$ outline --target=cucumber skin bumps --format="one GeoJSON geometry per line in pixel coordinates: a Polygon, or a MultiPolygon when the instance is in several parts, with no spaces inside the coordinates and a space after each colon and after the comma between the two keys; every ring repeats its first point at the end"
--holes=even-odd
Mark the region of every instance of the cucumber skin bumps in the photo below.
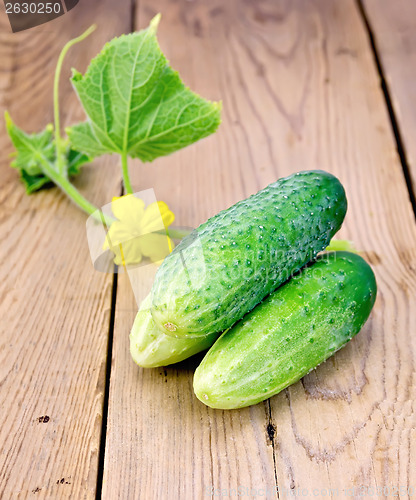
{"type": "Polygon", "coordinates": [[[326,172],[317,170],[300,172],[279,180],[246,199],[219,213],[201,225],[183,240],[165,260],[158,270],[153,284],[151,312],[156,325],[167,334],[181,338],[201,336],[222,331],[230,327],[326,247],[343,222],[348,207],[344,189],[337,178],[326,172]]]}
{"type": "Polygon", "coordinates": [[[333,252],[319,257],[316,261],[278,289],[218,339],[205,356],[194,375],[194,393],[203,403],[213,408],[230,409],[252,405],[271,397],[301,378],[346,344],[364,325],[373,307],[377,292],[376,280],[372,269],[360,256],[347,252],[333,252]]]}

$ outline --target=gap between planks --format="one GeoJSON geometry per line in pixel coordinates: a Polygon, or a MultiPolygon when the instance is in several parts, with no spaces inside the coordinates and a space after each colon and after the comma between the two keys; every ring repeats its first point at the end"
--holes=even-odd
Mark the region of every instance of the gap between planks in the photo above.
{"type": "MultiPolygon", "coordinates": [[[[107,426],[109,407],[109,395],[111,379],[112,356],[114,340],[114,328],[117,298],[118,278],[118,270],[116,265],[114,265],[114,274],[112,288],[112,295],[110,316],[106,366],[105,379],[105,390],[103,403],[102,420],[97,476],[96,500],[102,499],[102,493],[104,470],[105,453],[106,449],[107,426]]],[[[131,0],[130,7],[130,33],[136,31],[136,14],[139,4],[139,0],[131,0]]],[[[125,195],[125,191],[123,181],[121,183],[119,196],[125,195]]]]}
{"type": "Polygon", "coordinates": [[[364,5],[362,0],[356,0],[357,6],[367,32],[374,59],[375,65],[380,78],[380,83],[388,112],[395,140],[400,161],[410,200],[416,218],[416,199],[415,192],[410,173],[410,169],[405,147],[398,119],[392,103],[391,92],[389,88],[381,60],[380,52],[377,46],[376,38],[364,5]]]}
{"type": "Polygon", "coordinates": [[[114,265],[114,271],[112,287],[111,312],[110,311],[109,329],[106,366],[105,381],[104,398],[103,403],[102,422],[99,451],[99,456],[97,476],[96,500],[101,499],[103,478],[105,453],[106,443],[109,396],[112,357],[114,333],[115,315],[117,294],[118,274],[116,265],[114,265]]]}
{"type": "MultiPolygon", "coordinates": [[[[107,351],[106,369],[105,376],[105,390],[103,404],[102,421],[99,454],[97,477],[96,500],[102,499],[102,490],[104,469],[107,429],[107,424],[109,401],[109,394],[111,378],[112,353],[113,349],[115,316],[117,297],[118,274],[117,270],[117,266],[114,266],[114,274],[112,286],[112,295],[109,328],[109,333],[107,351]]],[[[136,29],[136,12],[139,2],[138,0],[131,0],[130,7],[130,32],[133,33],[136,29]]],[[[123,183],[122,181],[119,196],[125,195],[123,183]]]]}
{"type": "MultiPolygon", "coordinates": [[[[369,38],[369,42],[377,71],[379,76],[385,102],[394,136],[409,197],[412,204],[414,214],[416,215],[416,200],[409,173],[409,168],[406,153],[401,134],[399,125],[391,101],[390,92],[386,80],[371,26],[369,22],[361,0],[355,0],[357,5],[358,10],[369,38]]],[[[97,491],[97,498],[101,498],[107,425],[107,419],[109,399],[109,391],[111,372],[111,359],[113,343],[113,336],[115,312],[117,293],[117,275],[115,275],[113,285],[113,296],[111,312],[112,324],[110,321],[110,336],[109,338],[105,393],[101,441],[98,482],[97,491]]],[[[275,430],[272,420],[272,415],[270,402],[268,399],[266,409],[268,412],[267,418],[268,422],[267,430],[270,441],[273,447],[273,455],[276,486],[278,486],[276,464],[276,457],[275,442],[274,438],[275,430]]],[[[133,15],[132,24],[132,31],[136,29],[134,18],[138,5],[132,0],[131,6],[133,15]]]]}

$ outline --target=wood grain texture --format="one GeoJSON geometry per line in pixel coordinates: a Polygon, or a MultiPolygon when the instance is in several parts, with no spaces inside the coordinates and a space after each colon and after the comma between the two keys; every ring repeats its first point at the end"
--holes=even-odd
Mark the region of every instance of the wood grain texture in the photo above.
{"type": "MultiPolygon", "coordinates": [[[[413,328],[416,322],[411,306],[415,301],[416,270],[415,266],[416,250],[414,218],[400,168],[377,76],[359,12],[346,2],[329,3],[322,1],[311,4],[304,14],[308,16],[299,32],[315,32],[320,43],[313,46],[310,39],[303,51],[310,47],[314,75],[321,81],[327,79],[327,86],[309,84],[317,114],[310,127],[318,123],[325,143],[322,148],[332,171],[339,175],[345,184],[349,202],[349,213],[342,234],[356,242],[358,247],[367,251],[367,258],[373,264],[379,287],[379,295],[372,317],[361,333],[343,350],[316,371],[272,400],[273,415],[276,419],[279,454],[276,458],[280,488],[337,488],[340,492],[352,487],[390,488],[391,495],[397,487],[416,487],[414,435],[416,422],[414,412],[415,384],[413,328]]],[[[319,145],[311,150],[312,155],[316,154],[319,145]]]]}
{"type": "MultiPolygon", "coordinates": [[[[347,347],[295,385],[269,401],[241,411],[214,411],[206,408],[192,396],[192,367],[197,361],[164,370],[143,370],[135,367],[128,354],[128,335],[137,307],[125,276],[118,289],[104,479],[104,498],[201,498],[211,486],[226,493],[239,487],[275,490],[275,470],[281,498],[289,498],[298,488],[326,490],[320,496],[329,496],[328,488],[338,489],[340,495],[359,496],[348,487],[416,487],[415,462],[415,348],[414,343],[416,272],[416,236],[414,219],[364,23],[354,2],[245,0],[141,1],[137,8],[140,28],[158,11],[163,12],[159,32],[161,46],[186,83],[206,97],[223,100],[223,124],[215,136],[150,165],[135,164],[135,189],[154,187],[158,198],[168,202],[177,215],[177,224],[193,226],[278,178],[301,169],[322,168],[336,174],[346,186],[350,210],[340,236],[352,239],[373,265],[380,289],[374,312],[364,329],[347,347]]],[[[137,294],[144,297],[151,285],[152,273],[145,271],[137,294]]]]}
{"type": "MultiPolygon", "coordinates": [[[[0,497],[5,499],[18,498],[95,498],[111,301],[112,275],[94,271],[89,255],[85,231],[86,216],[55,188],[27,196],[16,172],[10,168],[8,155],[12,149],[1,118],[0,123],[1,178],[0,193],[1,212],[0,307],[1,326],[0,343],[0,402],[2,421],[0,429],[0,497]]],[[[108,39],[130,28],[128,2],[118,2],[126,7],[123,14],[112,15],[112,1],[93,1],[51,23],[22,33],[12,34],[6,24],[6,16],[1,15],[0,54],[0,108],[9,110],[16,123],[28,131],[38,131],[52,119],[52,97],[53,73],[58,55],[63,45],[95,21],[99,26],[98,31],[85,43],[72,49],[64,69],[61,99],[64,125],[82,117],[82,112],[68,81],[71,65],[84,71],[88,62],[108,39]]],[[[75,184],[96,204],[105,204],[111,200],[111,196],[120,192],[120,178],[113,161],[100,160],[82,172],[75,184]]]]}
{"type": "MultiPolygon", "coordinates": [[[[192,393],[192,374],[201,358],[200,354],[180,364],[158,369],[141,369],[132,362],[129,351],[129,333],[137,308],[129,280],[126,275],[120,275],[119,280],[114,345],[103,486],[103,498],[197,498],[210,497],[212,487],[237,488],[243,478],[250,483],[255,482],[264,488],[275,485],[273,458],[271,442],[266,440],[269,417],[269,408],[267,403],[237,412],[218,412],[201,405],[192,393]]],[[[144,298],[150,289],[154,273],[153,268],[142,268],[140,282],[136,292],[144,298]]]]}
{"type": "Polygon", "coordinates": [[[364,0],[363,5],[374,37],[388,87],[395,113],[399,122],[400,130],[413,183],[413,190],[416,190],[416,61],[416,4],[411,0],[400,0],[396,2],[390,2],[386,0],[364,0]]]}

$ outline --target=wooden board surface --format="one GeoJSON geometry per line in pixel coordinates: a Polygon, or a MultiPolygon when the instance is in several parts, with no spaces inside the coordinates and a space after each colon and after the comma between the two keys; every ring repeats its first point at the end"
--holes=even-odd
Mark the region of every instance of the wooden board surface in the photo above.
{"type": "MultiPolygon", "coordinates": [[[[92,270],[85,235],[85,216],[55,189],[27,197],[7,156],[11,148],[0,119],[0,191],[2,239],[0,297],[0,404],[2,419],[0,434],[0,498],[94,498],[102,480],[102,498],[188,499],[230,495],[237,490],[270,498],[291,498],[295,495],[356,497],[371,496],[365,488],[391,488],[372,497],[394,496],[397,488],[416,488],[415,405],[416,392],[414,339],[416,282],[416,226],[371,48],[362,17],[354,1],[214,0],[143,0],[132,2],[88,1],[53,23],[19,34],[9,34],[2,15],[0,29],[0,109],[8,109],[18,124],[32,132],[52,119],[52,73],[61,45],[95,21],[100,30],[81,46],[72,49],[67,66],[83,70],[87,61],[114,35],[130,30],[134,13],[136,27],[144,27],[159,10],[163,15],[159,30],[160,45],[187,84],[207,98],[223,100],[223,122],[217,134],[171,156],[146,165],[130,162],[135,190],[154,188],[157,198],[166,201],[177,215],[176,224],[194,227],[211,216],[280,177],[301,169],[322,168],[336,174],[346,186],[350,209],[340,236],[352,239],[375,270],[380,291],[373,314],[361,333],[344,349],[297,384],[264,403],[240,411],[211,411],[192,395],[192,375],[200,356],[171,367],[144,371],[130,359],[128,335],[138,306],[126,274],[118,277],[113,346],[108,350],[113,277],[92,270]],[[106,425],[104,471],[98,466],[108,351],[112,356],[108,416],[106,425]]],[[[120,188],[116,159],[101,159],[83,172],[76,185],[96,204],[105,204],[120,188]]],[[[413,167],[411,136],[415,106],[406,101],[406,66],[382,56],[385,67],[395,68],[390,84],[403,112],[397,114],[413,167]]],[[[386,48],[401,47],[378,13],[371,18],[374,2],[365,2],[378,37],[387,36],[386,48]]],[[[82,116],[69,83],[62,87],[66,124],[82,116]]],[[[143,267],[136,294],[143,298],[150,289],[155,268],[143,267]]],[[[411,8],[401,0],[397,8],[411,8]]]]}
{"type": "Polygon", "coordinates": [[[416,11],[416,3],[411,0],[401,0],[394,2],[387,0],[364,0],[365,11],[374,36],[378,52],[394,110],[397,117],[413,184],[413,191],[416,187],[416,84],[416,31],[415,27],[416,11]]]}
{"type": "MultiPolygon", "coordinates": [[[[412,329],[416,323],[414,310],[416,241],[414,218],[365,27],[355,2],[299,1],[158,1],[141,0],[137,7],[138,24],[143,28],[158,10],[163,16],[159,31],[161,47],[189,86],[207,97],[223,100],[223,124],[215,136],[151,165],[134,165],[135,190],[154,187],[158,199],[166,201],[176,213],[178,225],[194,225],[280,177],[302,169],[323,168],[337,175],[346,186],[350,209],[340,236],[351,238],[372,264],[377,275],[379,294],[372,317],[360,334],[347,347],[300,382],[269,401],[239,412],[209,410],[192,396],[192,371],[198,360],[167,369],[142,370],[131,363],[128,352],[128,335],[137,308],[126,277],[121,277],[117,297],[103,489],[103,498],[201,498],[212,489],[228,494],[240,486],[258,491],[266,489],[273,498],[278,484],[281,498],[289,498],[298,488],[328,496],[330,487],[341,495],[355,496],[349,487],[415,487],[414,344],[412,329]]],[[[137,293],[144,297],[151,285],[152,271],[146,270],[137,293]]]]}
{"type": "MultiPolygon", "coordinates": [[[[96,489],[113,275],[95,272],[90,261],[85,232],[86,216],[55,188],[27,197],[16,172],[10,168],[8,155],[12,149],[4,128],[4,120],[0,119],[1,225],[0,338],[0,401],[1,415],[0,438],[0,497],[5,499],[18,498],[95,498],[96,489]]],[[[5,14],[1,16],[0,39],[0,108],[9,110],[16,123],[30,132],[39,130],[52,120],[52,98],[53,72],[59,52],[69,39],[79,35],[94,21],[100,28],[87,42],[72,49],[65,65],[61,97],[64,123],[68,124],[83,117],[68,80],[71,66],[84,71],[88,62],[109,38],[130,29],[128,1],[119,2],[120,9],[124,4],[124,12],[110,18],[112,1],[93,1],[47,25],[17,34],[11,34],[5,14]]],[[[120,192],[120,178],[113,161],[104,160],[86,168],[77,181],[77,185],[93,202],[100,204],[109,203],[112,195],[120,192]]]]}

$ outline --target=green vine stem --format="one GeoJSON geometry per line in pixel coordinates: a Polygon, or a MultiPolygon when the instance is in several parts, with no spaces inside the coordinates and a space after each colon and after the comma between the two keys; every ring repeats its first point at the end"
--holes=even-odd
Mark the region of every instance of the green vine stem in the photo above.
{"type": "Polygon", "coordinates": [[[96,25],[92,25],[81,35],[65,44],[59,56],[57,63],[54,80],[54,116],[55,128],[54,132],[56,148],[56,168],[42,156],[37,157],[42,164],[43,169],[48,176],[71,200],[89,215],[93,215],[96,220],[100,221],[104,220],[108,226],[116,219],[102,213],[98,208],[87,200],[75,187],[68,179],[65,163],[66,144],[61,135],[60,109],[59,106],[59,89],[61,72],[64,60],[70,48],[85,39],[96,29],[96,25]]]}
{"type": "Polygon", "coordinates": [[[121,154],[122,170],[123,180],[126,192],[126,194],[133,194],[133,190],[130,179],[128,169],[128,159],[127,152],[123,151],[121,154]]]}
{"type": "Polygon", "coordinates": [[[56,149],[56,170],[45,158],[39,157],[45,172],[61,190],[65,192],[71,200],[89,215],[93,215],[96,220],[100,221],[104,220],[108,226],[116,219],[104,214],[84,197],[67,178],[67,173],[65,167],[65,142],[62,138],[61,133],[61,129],[59,99],[59,91],[60,79],[63,63],[66,56],[71,47],[81,42],[96,30],[96,25],[92,25],[81,35],[65,44],[59,56],[57,63],[54,80],[54,114],[55,130],[54,130],[56,149]]]}
{"type": "Polygon", "coordinates": [[[36,156],[40,162],[45,173],[73,202],[88,214],[93,216],[98,221],[102,222],[103,219],[109,227],[116,219],[105,214],[85,198],[66,177],[57,172],[47,159],[40,155],[36,156]]]}
{"type": "Polygon", "coordinates": [[[59,174],[66,177],[67,175],[64,165],[64,161],[65,147],[61,136],[60,123],[59,98],[59,91],[60,77],[64,60],[67,53],[71,47],[87,38],[96,29],[96,25],[92,25],[80,36],[68,42],[61,51],[56,68],[54,82],[54,110],[55,132],[56,154],[57,166],[59,174]]]}
{"type": "Polygon", "coordinates": [[[347,251],[355,253],[358,253],[353,242],[348,240],[344,240],[332,239],[329,244],[325,251],[347,251]]]}

